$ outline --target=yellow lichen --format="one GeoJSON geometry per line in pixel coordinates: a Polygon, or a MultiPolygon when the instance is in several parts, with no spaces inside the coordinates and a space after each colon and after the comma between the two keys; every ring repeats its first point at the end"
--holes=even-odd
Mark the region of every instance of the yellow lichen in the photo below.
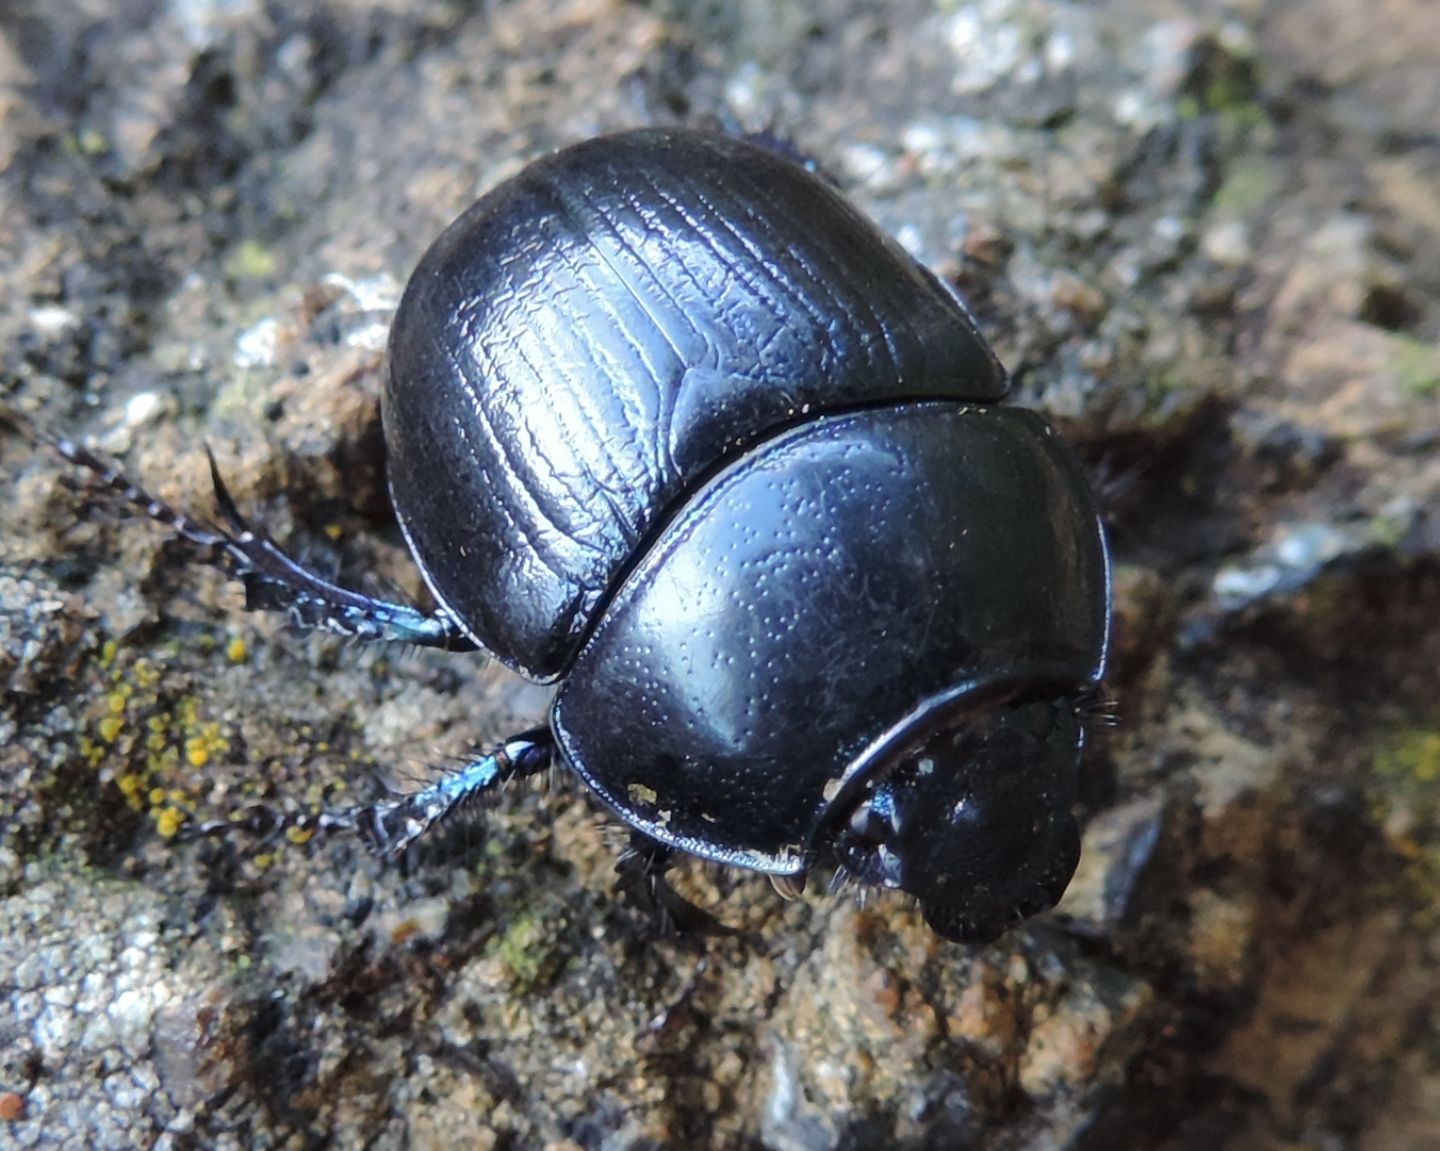
{"type": "Polygon", "coordinates": [[[1440,730],[1418,729],[1399,733],[1377,756],[1375,762],[1378,773],[1388,779],[1401,782],[1431,783],[1440,778],[1440,730]]]}
{"type": "Polygon", "coordinates": [[[184,820],[184,814],[174,807],[167,806],[159,809],[153,813],[154,820],[158,834],[165,838],[172,838],[179,830],[184,820]]]}
{"type": "Polygon", "coordinates": [[[209,722],[198,726],[184,741],[186,759],[192,767],[204,767],[213,756],[228,749],[230,745],[221,733],[220,724],[213,722],[209,722]]]}

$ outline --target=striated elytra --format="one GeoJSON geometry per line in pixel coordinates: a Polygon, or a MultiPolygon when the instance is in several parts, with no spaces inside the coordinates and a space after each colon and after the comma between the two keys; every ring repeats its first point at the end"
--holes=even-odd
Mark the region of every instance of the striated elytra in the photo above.
{"type": "MultiPolygon", "coordinates": [[[[506,780],[562,762],[634,831],[630,867],[654,891],[673,851],[767,873],[792,890],[817,866],[916,896],[927,922],[946,938],[984,941],[1059,900],[1079,857],[1074,807],[1083,732],[1077,713],[1104,671],[1110,615],[1109,558],[1095,498],[1073,453],[1036,413],[1002,406],[1008,379],[959,298],[815,174],[762,143],[686,130],[643,130],[590,140],[536,161],[464,213],[421,259],[392,327],[382,412],[394,511],[439,609],[429,614],[335,587],[297,565],[242,520],[220,488],[230,529],[202,540],[246,586],[250,605],[349,634],[486,650],[526,677],[559,683],[547,726],[513,738],[423,791],[342,816],[395,854],[447,814],[506,780]]],[[[206,532],[129,485],[127,493],[192,540],[206,532]]]]}
{"type": "Polygon", "coordinates": [[[957,297],[813,173],[758,143],[690,132],[643,131],[592,140],[538,161],[463,214],[420,262],[393,325],[383,414],[395,511],[429,586],[471,639],[526,676],[561,680],[549,725],[564,760],[630,827],[670,848],[778,875],[799,876],[829,853],[861,881],[911,890],[942,935],[980,939],[1059,898],[1079,855],[1072,808],[1081,735],[1075,705],[1103,672],[1110,603],[1106,547],[1091,490],[1070,452],[1034,413],[990,406],[1006,394],[1006,376],[957,297]]]}

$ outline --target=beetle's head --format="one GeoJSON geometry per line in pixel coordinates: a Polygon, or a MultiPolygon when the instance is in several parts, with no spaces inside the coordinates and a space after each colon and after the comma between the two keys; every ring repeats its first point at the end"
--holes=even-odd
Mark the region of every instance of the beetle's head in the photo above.
{"type": "Polygon", "coordinates": [[[1006,703],[966,717],[963,722],[934,733],[894,761],[860,800],[834,842],[841,863],[859,882],[904,890],[918,898],[924,918],[938,934],[954,940],[987,943],[1024,918],[1055,905],[1079,862],[1079,832],[1071,811],[1076,798],[1078,760],[1083,738],[1072,698],[1006,703]]]}

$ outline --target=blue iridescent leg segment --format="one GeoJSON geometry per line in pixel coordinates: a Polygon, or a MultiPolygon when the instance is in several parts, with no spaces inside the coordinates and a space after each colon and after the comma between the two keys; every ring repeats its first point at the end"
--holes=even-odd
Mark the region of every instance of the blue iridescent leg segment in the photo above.
{"type": "MultiPolygon", "coordinates": [[[[113,464],[71,440],[23,428],[31,438],[49,444],[59,455],[90,472],[100,484],[196,550],[200,561],[217,568],[244,586],[247,609],[282,612],[292,625],[368,640],[392,641],[462,651],[476,648],[444,608],[428,614],[410,605],[386,601],[333,584],[295,561],[265,532],[245,521],[224,483],[213,455],[207,450],[217,506],[225,527],[216,527],[197,521],[147,492],[113,464]]],[[[256,805],[238,824],[267,839],[285,832],[313,834],[357,833],[382,858],[396,859],[431,829],[507,782],[549,769],[556,749],[548,729],[541,727],[519,734],[418,791],[367,806],[314,813],[284,813],[266,805],[256,805]]],[[[225,820],[195,825],[191,836],[223,835],[234,831],[236,822],[225,820]]]]}
{"type": "Polygon", "coordinates": [[[490,752],[476,757],[423,789],[397,798],[350,811],[354,828],[379,856],[395,860],[431,829],[512,780],[532,776],[548,769],[553,764],[555,747],[550,731],[542,726],[511,738],[490,752]]]}
{"type": "Polygon", "coordinates": [[[428,614],[410,605],[387,601],[335,585],[296,562],[261,528],[254,527],[241,515],[223,481],[214,458],[207,450],[217,505],[227,528],[206,526],[149,494],[106,460],[68,439],[55,437],[48,442],[65,459],[90,471],[100,483],[197,550],[201,562],[220,569],[245,588],[247,610],[282,612],[292,625],[367,640],[393,641],[457,651],[474,650],[476,646],[443,608],[428,614]]]}

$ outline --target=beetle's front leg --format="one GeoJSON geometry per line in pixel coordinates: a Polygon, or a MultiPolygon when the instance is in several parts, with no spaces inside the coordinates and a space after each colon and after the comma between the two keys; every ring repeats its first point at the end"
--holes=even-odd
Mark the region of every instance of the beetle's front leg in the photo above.
{"type": "Polygon", "coordinates": [[[292,559],[264,530],[248,523],[238,510],[221,477],[214,456],[207,450],[216,502],[227,528],[209,527],[148,493],[111,463],[69,439],[58,437],[47,441],[65,459],[91,472],[105,487],[198,550],[200,561],[218,568],[244,586],[247,610],[280,612],[294,625],[367,640],[386,640],[458,651],[474,650],[476,646],[443,607],[429,614],[408,604],[387,601],[335,585],[292,559]]]}
{"type": "Polygon", "coordinates": [[[616,865],[617,889],[627,901],[655,920],[664,934],[736,934],[735,930],[676,892],[664,876],[674,862],[676,850],[632,829],[630,844],[616,865]]]}

